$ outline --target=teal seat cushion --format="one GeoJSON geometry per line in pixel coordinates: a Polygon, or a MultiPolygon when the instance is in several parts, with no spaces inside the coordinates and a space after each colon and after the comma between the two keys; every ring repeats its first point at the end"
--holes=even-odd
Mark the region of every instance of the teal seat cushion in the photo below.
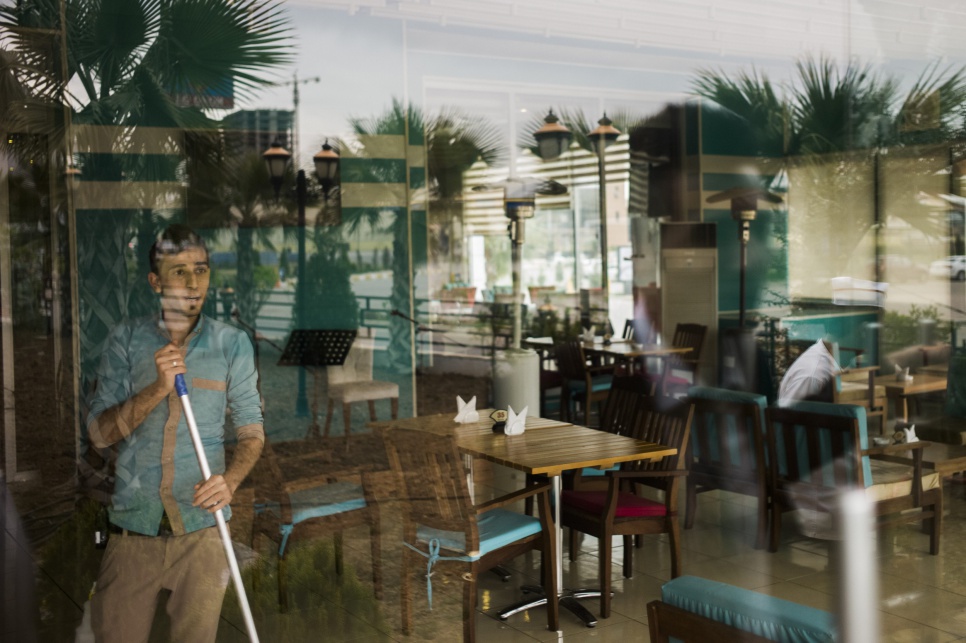
{"type": "Polygon", "coordinates": [[[584,477],[601,477],[606,475],[610,471],[617,471],[621,468],[618,464],[604,469],[593,467],[586,467],[581,470],[581,475],[584,477]]]}
{"type": "MultiPolygon", "coordinates": [[[[600,375],[592,377],[591,386],[593,392],[605,391],[610,389],[613,377],[612,375],[600,375]]],[[[581,394],[585,392],[586,388],[586,383],[581,380],[571,380],[569,385],[572,394],[581,394]]]]}
{"type": "MultiPolygon", "coordinates": [[[[292,525],[297,524],[306,520],[361,509],[367,506],[363,490],[360,485],[347,482],[337,482],[318,487],[301,490],[294,492],[289,495],[292,508],[292,525]]],[[[272,502],[256,505],[255,510],[259,513],[266,511],[280,517],[279,503],[272,502]]]]}
{"type": "MultiPolygon", "coordinates": [[[[869,448],[869,440],[867,431],[866,412],[863,407],[847,404],[837,404],[825,402],[801,401],[795,401],[785,405],[786,408],[824,415],[857,419],[859,423],[860,448],[864,450],[869,448]]],[[[818,426],[819,443],[823,459],[822,467],[824,472],[823,476],[824,484],[834,486],[833,464],[831,460],[831,438],[829,430],[824,431],[818,426]]],[[[796,435],[797,452],[799,456],[799,465],[802,471],[806,471],[810,468],[807,460],[806,439],[806,432],[797,426],[796,435]]],[[[862,473],[866,487],[872,485],[871,465],[868,456],[862,456],[861,461],[862,473]]],[[[784,449],[783,441],[777,445],[780,450],[784,449]]],[[[784,458],[779,456],[778,461],[782,462],[784,458]]]]}
{"type": "MultiPolygon", "coordinates": [[[[344,513],[364,508],[367,504],[362,486],[347,482],[336,482],[317,487],[296,491],[289,494],[292,511],[292,522],[280,525],[279,530],[282,536],[279,548],[279,557],[284,556],[288,540],[292,533],[294,526],[306,520],[344,513]]],[[[281,519],[281,511],[278,503],[273,501],[266,503],[256,503],[254,509],[256,513],[268,512],[281,519]]]]}
{"type": "MultiPolygon", "coordinates": [[[[713,462],[719,463],[723,460],[721,455],[718,451],[718,430],[726,430],[727,444],[733,445],[732,461],[740,461],[740,445],[742,440],[739,436],[735,418],[729,415],[724,418],[725,424],[724,428],[718,427],[717,418],[709,413],[703,425],[709,431],[708,440],[711,453],[705,455],[701,451],[701,445],[698,440],[691,441],[694,457],[699,458],[706,456],[713,462]]],[[[704,400],[745,404],[754,403],[760,408],[760,428],[764,431],[764,411],[767,405],[766,397],[758,394],[704,386],[693,386],[688,389],[688,399],[693,400],[704,400]]]]}
{"type": "Polygon", "coordinates": [[[837,630],[832,613],[730,585],[692,576],[682,576],[663,584],[662,589],[662,600],[668,604],[774,641],[786,643],[830,643],[837,640],[837,630]]]}
{"type": "Polygon", "coordinates": [[[526,537],[540,533],[541,525],[538,518],[503,509],[493,509],[477,516],[477,525],[480,543],[480,552],[466,552],[465,537],[462,532],[445,531],[424,526],[417,527],[417,541],[424,544],[437,539],[441,548],[463,554],[452,558],[469,562],[476,560],[489,553],[526,537]]]}

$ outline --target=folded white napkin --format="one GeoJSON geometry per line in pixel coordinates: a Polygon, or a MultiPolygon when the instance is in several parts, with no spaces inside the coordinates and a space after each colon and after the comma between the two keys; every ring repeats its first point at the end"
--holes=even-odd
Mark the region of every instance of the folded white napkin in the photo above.
{"type": "Polygon", "coordinates": [[[528,407],[526,407],[518,414],[514,413],[513,409],[508,404],[508,418],[505,427],[505,435],[518,435],[524,433],[525,429],[526,418],[528,407]]]}
{"type": "Polygon", "coordinates": [[[476,409],[476,396],[472,397],[469,402],[465,402],[460,396],[457,396],[458,413],[454,420],[458,423],[469,423],[478,422],[480,418],[478,411],[476,409]]]}
{"type": "Polygon", "coordinates": [[[595,337],[595,328],[593,325],[588,328],[583,330],[581,337],[582,341],[587,342],[593,342],[595,337]]]}
{"type": "Polygon", "coordinates": [[[912,379],[909,374],[909,367],[903,368],[896,364],[895,369],[896,381],[908,381],[912,379]]]}

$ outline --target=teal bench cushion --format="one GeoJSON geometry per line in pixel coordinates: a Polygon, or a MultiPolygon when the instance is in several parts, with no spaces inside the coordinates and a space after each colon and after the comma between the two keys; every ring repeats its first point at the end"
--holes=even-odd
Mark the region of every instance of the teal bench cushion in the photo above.
{"type": "Polygon", "coordinates": [[[663,584],[662,589],[662,600],[670,605],[781,643],[810,643],[833,642],[837,640],[837,629],[832,615],[828,612],[727,584],[692,576],[682,576],[663,584]]]}

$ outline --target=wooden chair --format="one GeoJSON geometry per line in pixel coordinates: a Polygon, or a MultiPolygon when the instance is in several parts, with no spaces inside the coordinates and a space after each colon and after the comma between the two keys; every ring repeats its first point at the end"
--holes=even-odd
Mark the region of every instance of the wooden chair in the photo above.
{"type": "Polygon", "coordinates": [[[691,432],[689,460],[690,471],[687,480],[685,528],[690,529],[694,524],[697,502],[697,494],[718,489],[755,497],[757,501],[757,522],[755,547],[759,549],[766,547],[767,543],[769,505],[764,440],[764,411],[768,403],[763,395],[706,387],[692,387],[687,398],[694,406],[694,419],[691,432]]]}
{"type": "MultiPolygon", "coordinates": [[[[254,486],[254,514],[251,538],[252,549],[260,533],[278,545],[277,579],[280,610],[284,612],[288,609],[286,554],[295,541],[317,538],[322,534],[334,534],[336,572],[342,574],[342,530],[363,525],[369,527],[374,591],[377,600],[382,598],[380,534],[380,519],[377,504],[372,492],[372,474],[389,468],[384,458],[370,457],[370,449],[365,449],[369,461],[366,466],[354,467],[286,479],[270,442],[266,437],[262,455],[251,476],[254,486]]],[[[301,466],[285,466],[286,471],[319,469],[318,463],[301,462],[301,466]]]]}
{"type": "MultiPolygon", "coordinates": [[[[391,429],[384,434],[391,467],[399,480],[398,488],[406,505],[404,516],[401,585],[402,621],[403,633],[410,634],[412,630],[411,570],[418,567],[425,573],[426,569],[420,557],[429,558],[436,552],[441,557],[430,564],[455,566],[463,573],[463,642],[475,642],[475,614],[477,599],[477,577],[481,573],[530,550],[540,550],[543,570],[543,586],[549,597],[556,594],[556,543],[550,510],[549,483],[534,483],[521,490],[475,506],[470,496],[463,462],[452,435],[441,435],[410,429],[391,429]],[[534,496],[539,504],[540,519],[503,509],[507,505],[534,496]]],[[[556,631],[559,625],[558,602],[550,599],[547,609],[548,630],[556,631]]]]}
{"type": "MultiPolygon", "coordinates": [[[[770,551],[777,551],[780,539],[782,513],[787,510],[807,510],[832,515],[838,494],[845,488],[863,488],[870,500],[879,526],[921,521],[930,536],[930,554],[938,554],[942,524],[942,481],[937,472],[923,472],[922,451],[929,443],[919,442],[870,448],[864,408],[853,405],[830,404],[821,402],[796,402],[784,407],[774,407],[766,409],[766,437],[771,499],[770,551]]],[[[836,537],[831,519],[826,530],[830,537],[836,537]]]]}
{"type": "MultiPolygon", "coordinates": [[[[633,433],[639,412],[638,400],[643,396],[653,396],[654,390],[653,383],[641,377],[632,375],[614,377],[600,416],[601,420],[599,430],[621,435],[629,435],[633,433]]],[[[606,470],[588,467],[576,471],[572,474],[569,487],[574,489],[607,488],[606,470]]],[[[619,470],[616,466],[609,470],[619,470]]]]}
{"type": "MultiPolygon", "coordinates": [[[[335,403],[341,403],[344,426],[344,435],[347,441],[351,431],[351,404],[358,402],[368,402],[370,421],[376,421],[375,401],[386,399],[390,400],[392,420],[398,417],[399,385],[392,382],[373,380],[373,371],[374,338],[356,338],[353,344],[343,365],[326,367],[328,386],[327,393],[328,397],[324,436],[328,438],[335,403]]],[[[308,438],[313,433],[310,426],[308,438]]]]}
{"type": "MultiPolygon", "coordinates": [[[[608,486],[605,491],[587,490],[565,490],[561,497],[561,525],[599,538],[599,578],[601,586],[601,618],[609,618],[611,605],[610,589],[612,560],[611,541],[614,535],[623,535],[624,554],[623,575],[629,579],[633,573],[633,550],[631,536],[666,532],[669,536],[671,555],[671,577],[681,575],[681,546],[677,504],[680,480],[687,475],[686,455],[693,411],[691,404],[666,398],[641,396],[638,400],[636,417],[631,437],[676,448],[677,454],[654,461],[641,461],[622,464],[620,470],[607,472],[608,486]],[[621,481],[655,489],[663,494],[663,501],[655,501],[621,489],[621,481]]],[[[570,556],[573,561],[577,552],[572,546],[570,556]]]]}
{"type": "Polygon", "coordinates": [[[707,331],[707,326],[698,324],[678,323],[671,342],[672,347],[690,348],[689,352],[681,354],[673,354],[664,359],[664,365],[661,377],[661,393],[666,396],[671,395],[676,396],[685,395],[688,389],[697,383],[697,371],[701,355],[701,351],[707,331]]]}
{"type": "Polygon", "coordinates": [[[579,340],[571,340],[555,344],[555,354],[562,381],[561,418],[572,422],[573,404],[579,401],[584,405],[584,425],[589,426],[591,404],[603,402],[607,398],[614,370],[614,365],[589,366],[579,340]]]}

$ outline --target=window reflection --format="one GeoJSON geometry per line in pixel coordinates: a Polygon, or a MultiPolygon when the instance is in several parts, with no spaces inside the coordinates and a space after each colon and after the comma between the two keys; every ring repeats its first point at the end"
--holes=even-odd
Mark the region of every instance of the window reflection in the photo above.
{"type": "MultiPolygon", "coordinates": [[[[159,312],[146,251],[171,223],[191,225],[207,243],[211,273],[204,315],[243,330],[253,348],[266,427],[279,468],[296,480],[330,472],[344,459],[354,475],[383,448],[371,430],[368,404],[326,409],[335,391],[325,364],[288,361],[294,331],[351,331],[367,341],[369,380],[398,393],[376,399],[375,420],[455,412],[453,397],[478,395],[480,408],[507,405],[497,396],[493,372],[517,338],[576,339],[591,324],[600,344],[633,327],[638,342],[669,344],[678,323],[709,325],[697,383],[754,389],[774,401],[785,372],[803,350],[822,338],[850,350],[839,366],[945,377],[956,361],[966,303],[963,168],[964,55],[958,9],[944,2],[832,4],[797,2],[765,7],[735,0],[680,6],[626,3],[455,3],[245,2],[96,3],[89,0],[19,0],[0,8],[0,148],[0,295],[4,404],[4,474],[36,559],[69,599],[40,586],[37,597],[64,608],[37,610],[27,630],[57,641],[72,637],[101,559],[88,543],[115,489],[117,453],[93,446],[87,416],[100,384],[96,374],[112,328],[159,312]],[[714,224],[708,238],[673,250],[713,249],[713,288],[663,244],[668,224],[714,224]],[[532,191],[515,297],[507,181],[555,186],[532,191]],[[782,197],[782,203],[756,202],[745,245],[730,206],[708,198],[733,189],[764,189],[782,197]],[[535,134],[551,111],[571,134],[558,154],[542,158],[535,134]],[[599,160],[590,134],[605,114],[620,133],[599,160]],[[263,153],[275,143],[291,154],[274,184],[263,153]],[[327,147],[337,156],[336,173],[319,176],[312,158],[327,147]],[[86,552],[75,561],[65,554],[72,543],[86,552]],[[329,437],[306,436],[329,423],[329,437]],[[73,514],[75,491],[86,500],[73,514]]],[[[368,576],[373,552],[363,545],[342,576],[359,600],[339,598],[360,627],[338,635],[398,634],[394,572],[388,564],[384,606],[368,576]]],[[[338,556],[327,535],[293,550],[289,588],[305,631],[330,618],[318,602],[299,603],[319,579],[332,580],[338,556]]],[[[928,428],[955,415],[959,393],[937,385],[887,409],[886,434],[899,422],[917,422],[931,440],[954,439],[928,428]]],[[[550,350],[542,357],[540,414],[560,417],[564,396],[550,350]]],[[[380,525],[384,563],[397,554],[388,473],[366,499],[388,513],[380,525]]],[[[247,483],[233,504],[235,539],[245,543],[258,510],[258,493],[247,483]]],[[[277,595],[254,589],[257,613],[269,632],[279,618],[277,595]]],[[[249,568],[276,582],[276,553],[262,541],[249,568]]],[[[446,638],[452,613],[424,614],[436,638],[446,638]]],[[[497,469],[487,484],[512,487],[516,480],[497,469]]],[[[656,375],[664,366],[653,357],[637,364],[656,375]]],[[[347,550],[358,535],[355,526],[343,535],[347,550]]]]}

